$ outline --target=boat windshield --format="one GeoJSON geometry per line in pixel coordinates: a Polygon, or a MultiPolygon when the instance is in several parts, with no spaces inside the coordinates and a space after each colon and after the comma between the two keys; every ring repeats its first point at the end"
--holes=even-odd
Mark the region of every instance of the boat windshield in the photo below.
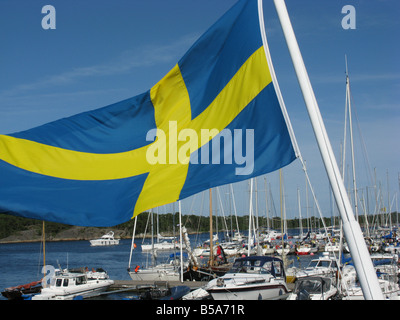
{"type": "Polygon", "coordinates": [[[326,292],[329,290],[330,284],[330,279],[303,279],[305,280],[300,280],[296,282],[296,285],[294,291],[297,294],[302,291],[306,291],[309,294],[321,294],[322,292],[326,292]]]}
{"type": "Polygon", "coordinates": [[[335,261],[327,260],[312,260],[307,268],[307,269],[322,268],[326,268],[333,267],[333,269],[336,265],[335,261]]]}
{"type": "Polygon", "coordinates": [[[229,273],[240,273],[271,274],[275,276],[282,276],[283,269],[281,263],[278,261],[273,261],[251,260],[238,260],[234,262],[234,263],[229,273]]]}

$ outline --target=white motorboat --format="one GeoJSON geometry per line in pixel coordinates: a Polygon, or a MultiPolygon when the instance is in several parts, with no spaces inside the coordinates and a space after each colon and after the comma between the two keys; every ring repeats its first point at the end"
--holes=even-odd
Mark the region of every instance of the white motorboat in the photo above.
{"type": "Polygon", "coordinates": [[[327,252],[336,252],[336,253],[340,251],[341,249],[341,244],[338,242],[328,242],[325,246],[324,251],[327,252]]]}
{"type": "Polygon", "coordinates": [[[83,270],[70,271],[66,270],[61,271],[57,269],[51,278],[49,284],[44,285],[39,294],[32,295],[31,300],[72,300],[78,297],[87,298],[96,296],[105,291],[115,282],[110,279],[105,271],[93,271],[89,274],[83,270]]]}
{"type": "Polygon", "coordinates": [[[214,300],[261,300],[286,299],[289,293],[286,282],[286,278],[282,260],[278,258],[265,256],[252,256],[248,257],[236,259],[230,271],[223,276],[212,280],[203,288],[212,296],[214,300]]]}
{"type": "Polygon", "coordinates": [[[321,256],[315,259],[312,259],[307,267],[304,269],[291,268],[290,273],[297,279],[310,276],[326,276],[330,277],[331,275],[335,275],[338,270],[336,259],[334,256],[329,254],[329,252],[323,252],[321,256]]]}
{"type": "Polygon", "coordinates": [[[334,299],[337,295],[338,291],[333,282],[333,278],[323,277],[305,277],[296,281],[295,287],[286,300],[329,300],[334,299]]]}
{"type": "Polygon", "coordinates": [[[97,239],[91,240],[90,241],[91,246],[103,246],[118,245],[120,240],[114,238],[114,233],[115,232],[111,231],[106,234],[102,236],[103,237],[97,239]]]}

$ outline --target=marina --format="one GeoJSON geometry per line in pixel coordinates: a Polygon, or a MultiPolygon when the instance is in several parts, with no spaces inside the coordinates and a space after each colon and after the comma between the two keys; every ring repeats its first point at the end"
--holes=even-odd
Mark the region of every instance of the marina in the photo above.
{"type": "MultiPolygon", "coordinates": [[[[313,28],[320,38],[306,41],[310,34],[300,28],[301,43],[309,44],[303,52],[321,50],[318,55],[306,57],[314,73],[320,97],[315,94],[291,20],[285,1],[239,0],[217,19],[193,30],[176,28],[202,35],[188,48],[173,31],[169,31],[175,43],[159,32],[128,43],[124,41],[98,51],[105,54],[90,67],[70,55],[71,65],[59,60],[60,69],[49,66],[48,80],[40,80],[41,70],[28,63],[21,74],[21,56],[9,51],[11,82],[4,88],[6,112],[26,100],[22,110],[5,113],[11,128],[22,122],[11,114],[27,115],[35,109],[67,110],[64,105],[32,98],[36,94],[81,106],[82,101],[63,99],[62,91],[53,90],[54,85],[66,86],[102,78],[106,83],[70,90],[87,99],[90,92],[117,93],[109,84],[120,86],[109,77],[133,75],[138,67],[156,68],[158,74],[141,70],[151,81],[140,94],[130,87],[107,98],[97,94],[98,102],[84,100],[84,104],[103,106],[55,117],[31,117],[41,121],[0,134],[0,212],[2,216],[0,254],[0,286],[2,300],[359,300],[400,300],[398,193],[393,190],[393,181],[400,188],[400,173],[393,177],[393,170],[397,170],[395,140],[384,147],[391,152],[377,160],[382,151],[375,147],[373,162],[368,159],[367,147],[391,140],[373,135],[398,125],[389,116],[376,129],[372,126],[386,105],[395,111],[397,99],[386,103],[371,98],[390,96],[398,78],[385,56],[372,57],[369,49],[354,50],[354,41],[336,41],[340,33],[332,33],[336,43],[320,45],[328,35],[321,31],[329,28],[313,28]],[[364,142],[354,100],[362,103],[361,117],[370,132],[368,142],[364,142]],[[159,57],[146,53],[150,63],[136,53],[149,44],[146,39],[152,39],[161,50],[152,49],[159,57]],[[377,173],[370,163],[386,166],[386,181],[377,178],[377,173]],[[357,82],[354,97],[351,90],[349,66],[357,82]],[[267,40],[267,32],[278,29],[284,35],[267,40]],[[182,55],[168,54],[175,46],[187,53],[182,55]],[[302,120],[305,115],[311,123],[306,131],[302,120]],[[304,115],[300,115],[299,101],[305,104],[304,115]],[[20,75],[27,73],[27,83],[23,86],[20,75]],[[290,87],[296,77],[300,90],[290,87]],[[361,141],[352,137],[357,127],[361,141]],[[286,71],[288,64],[294,67],[290,76],[286,71]],[[236,183],[239,187],[236,200],[233,188],[236,183]],[[389,83],[380,84],[382,73],[389,83]],[[201,194],[201,204],[195,203],[196,196],[201,194]],[[361,167],[361,155],[364,159],[365,173],[361,167]],[[281,93],[278,77],[285,86],[281,93]],[[281,50],[282,45],[288,49],[289,56],[281,50]],[[345,50],[352,56],[350,65],[345,50]],[[201,225],[199,215],[206,213],[201,225]],[[276,16],[270,17],[271,5],[276,16]],[[293,194],[297,184],[297,199],[293,194]],[[338,62],[344,56],[341,68],[338,62]]],[[[354,5],[342,7],[342,30],[356,29],[354,5]]],[[[381,41],[391,28],[365,34],[357,39],[368,39],[383,52],[381,43],[392,43],[392,38],[381,41]]],[[[55,29],[55,7],[48,5],[42,8],[42,13],[50,12],[42,22],[42,29],[55,29]]],[[[90,48],[69,44],[83,49],[79,55],[95,56],[90,48]]],[[[297,25],[302,13],[297,8],[294,17],[297,25]]],[[[322,20],[333,27],[333,15],[322,20]]],[[[368,8],[370,16],[378,10],[372,5],[368,8]]],[[[64,38],[72,42],[77,37],[72,34],[64,38]]],[[[19,37],[10,30],[10,39],[19,37]]],[[[130,30],[148,29],[140,25],[130,30]]],[[[36,39],[28,31],[26,39],[36,39]]],[[[44,47],[40,42],[32,50],[44,47]]],[[[100,6],[102,14],[109,12],[100,6]]]]}
{"type": "MultiPolygon", "coordinates": [[[[88,241],[74,241],[48,242],[46,246],[47,260],[49,266],[56,266],[60,269],[68,268],[72,270],[83,266],[90,266],[86,269],[90,274],[98,267],[106,271],[112,283],[107,288],[89,299],[94,300],[100,299],[104,300],[149,299],[150,292],[169,292],[178,288],[192,293],[196,290],[204,290],[207,299],[214,299],[210,296],[211,290],[206,288],[221,288],[224,277],[214,277],[214,280],[195,281],[187,279],[181,281],[179,277],[175,279],[165,281],[155,279],[133,280],[127,269],[131,244],[130,239],[121,239],[118,246],[91,246],[88,241]]],[[[318,299],[315,297],[332,297],[334,292],[338,299],[337,262],[333,252],[324,252],[325,245],[319,245],[320,251],[306,255],[293,253],[285,257],[286,262],[285,271],[286,281],[280,283],[287,289],[278,291],[278,295],[285,291],[284,299],[318,299]],[[312,282],[315,290],[321,290],[318,283],[330,285],[326,293],[310,292],[306,295],[301,290],[306,284],[298,288],[295,295],[291,294],[295,288],[297,278],[306,283],[310,277],[309,286],[312,282]]],[[[32,282],[43,277],[41,273],[41,262],[39,258],[41,247],[41,243],[15,243],[13,244],[0,244],[0,261],[5,261],[6,255],[8,263],[0,263],[0,271],[3,275],[0,279],[1,289],[13,287],[19,284],[32,282]],[[8,265],[14,266],[9,269],[8,265]]],[[[261,268],[265,264],[265,268],[271,268],[273,258],[277,267],[279,262],[282,257],[277,253],[260,257],[264,262],[251,271],[243,258],[239,259],[248,270],[244,272],[242,268],[235,267],[230,271],[237,280],[233,280],[232,284],[243,288],[244,281],[254,286],[260,286],[263,282],[270,283],[270,271],[261,268]]],[[[387,275],[394,272],[396,293],[387,298],[398,298],[398,259],[396,254],[388,264],[389,255],[385,253],[383,244],[380,254],[373,254],[376,260],[380,260],[380,273],[387,275]]],[[[132,254],[132,262],[131,267],[139,265],[144,268],[151,263],[150,252],[141,250],[141,243],[147,245],[151,243],[151,239],[138,240],[132,254]]],[[[343,280],[354,287],[353,292],[358,292],[355,297],[361,293],[360,288],[354,288],[355,282],[351,278],[354,271],[348,263],[349,254],[344,254],[345,259],[342,276],[343,280]]],[[[157,256],[157,263],[166,263],[170,258],[172,251],[161,250],[157,256]]],[[[205,242],[209,235],[205,233],[196,235],[187,235],[196,247],[195,238],[200,244],[205,242]]],[[[289,230],[289,242],[294,246],[298,243],[298,229],[289,230]]],[[[223,300],[240,299],[246,299],[246,297],[239,298],[224,296],[223,300]]],[[[227,272],[224,286],[228,285],[231,278],[227,272]]],[[[198,259],[200,264],[208,260],[207,256],[198,259]]],[[[280,267],[273,271],[274,276],[280,270],[280,267]]],[[[224,233],[220,231],[219,236],[223,240],[224,233]]],[[[259,300],[251,295],[250,300],[259,300]]],[[[3,294],[0,299],[7,299],[3,294]]],[[[246,231],[242,240],[247,237],[246,231]]],[[[258,258],[252,255],[251,260],[258,258]]],[[[231,257],[232,261],[239,256],[231,257]]],[[[263,296],[257,292],[257,297],[263,296]]],[[[382,286],[386,283],[381,280],[382,286]]]]}

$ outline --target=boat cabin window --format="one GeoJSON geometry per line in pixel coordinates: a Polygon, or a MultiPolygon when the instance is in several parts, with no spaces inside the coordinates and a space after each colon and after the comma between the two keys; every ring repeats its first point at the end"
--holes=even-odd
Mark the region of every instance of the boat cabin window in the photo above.
{"type": "Polygon", "coordinates": [[[66,287],[67,287],[69,283],[69,279],[65,278],[67,279],[64,279],[63,286],[66,287]]]}
{"type": "Polygon", "coordinates": [[[60,287],[62,283],[62,279],[57,278],[56,281],[56,286],[59,287],[60,287]]]}
{"type": "Polygon", "coordinates": [[[328,261],[320,260],[317,265],[317,267],[330,267],[335,268],[336,266],[336,262],[334,261],[328,261]]]}
{"type": "Polygon", "coordinates": [[[263,269],[269,273],[278,277],[281,277],[282,275],[282,266],[280,262],[278,261],[269,261],[265,263],[264,264],[263,269]]]}
{"type": "Polygon", "coordinates": [[[296,284],[294,291],[295,293],[299,293],[299,292],[304,290],[308,292],[310,294],[319,294],[328,291],[331,283],[329,279],[303,279],[305,280],[298,281],[296,284]]]}
{"type": "Polygon", "coordinates": [[[312,260],[307,268],[324,267],[329,267],[336,268],[336,263],[335,261],[325,260],[312,260]]]}
{"type": "Polygon", "coordinates": [[[235,261],[234,265],[230,271],[232,273],[254,273],[267,274],[269,273],[276,276],[282,276],[283,269],[281,263],[278,261],[273,261],[251,260],[243,260],[241,261],[235,261]]]}
{"type": "Polygon", "coordinates": [[[79,276],[81,277],[77,277],[76,280],[76,285],[78,285],[85,284],[86,282],[86,280],[84,276],[79,276]]]}

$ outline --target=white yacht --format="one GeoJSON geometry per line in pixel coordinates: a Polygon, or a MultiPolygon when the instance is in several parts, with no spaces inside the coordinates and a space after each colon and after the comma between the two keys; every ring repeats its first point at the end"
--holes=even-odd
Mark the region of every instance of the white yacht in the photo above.
{"type": "Polygon", "coordinates": [[[114,233],[115,232],[111,231],[106,234],[102,236],[103,237],[97,239],[91,240],[90,241],[91,246],[103,246],[118,245],[120,240],[114,238],[114,233]]]}
{"type": "Polygon", "coordinates": [[[105,271],[97,271],[87,272],[83,270],[70,271],[66,270],[61,271],[56,270],[50,281],[50,284],[44,285],[39,294],[32,295],[31,300],[72,300],[79,297],[86,298],[96,296],[105,291],[115,282],[110,279],[105,271]]]}
{"type": "Polygon", "coordinates": [[[211,295],[214,300],[261,300],[286,299],[289,293],[286,282],[286,278],[282,260],[278,258],[266,256],[252,256],[248,257],[236,259],[230,271],[223,276],[212,280],[203,288],[211,295]]]}
{"type": "Polygon", "coordinates": [[[309,264],[305,269],[291,268],[287,272],[297,279],[310,276],[328,276],[335,275],[338,270],[336,258],[328,252],[323,252],[321,256],[316,259],[312,259],[309,264]]]}

